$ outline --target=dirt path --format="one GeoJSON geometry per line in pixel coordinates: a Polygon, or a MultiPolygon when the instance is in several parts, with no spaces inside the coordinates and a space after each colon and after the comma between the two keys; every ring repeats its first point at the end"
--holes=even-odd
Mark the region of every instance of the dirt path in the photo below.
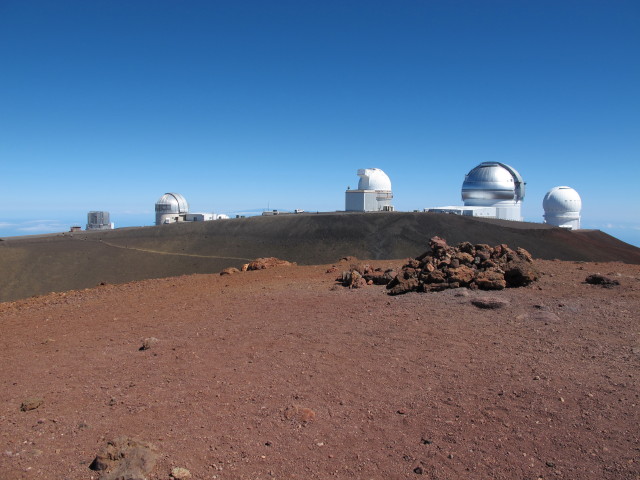
{"type": "Polygon", "coordinates": [[[103,240],[97,240],[101,243],[111,247],[142,252],[149,253],[165,255],[190,257],[201,258],[224,259],[247,261],[248,262],[252,261],[253,259],[238,257],[223,256],[205,255],[183,253],[169,252],[149,249],[132,247],[120,245],[111,242],[107,242],[103,240]]]}

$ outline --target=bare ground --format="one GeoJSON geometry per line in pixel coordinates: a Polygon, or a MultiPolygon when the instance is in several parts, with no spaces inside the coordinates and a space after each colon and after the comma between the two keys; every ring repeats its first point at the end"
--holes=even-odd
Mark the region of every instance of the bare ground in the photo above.
{"type": "MultiPolygon", "coordinates": [[[[281,268],[226,276],[196,275],[102,287],[0,304],[0,479],[87,479],[99,477],[88,466],[107,441],[123,435],[155,444],[161,456],[149,479],[168,479],[172,467],[185,467],[198,479],[338,478],[423,479],[639,479],[639,452],[640,266],[617,263],[586,263],[537,260],[543,276],[534,286],[491,293],[461,290],[390,297],[377,285],[355,290],[335,286],[334,278],[348,265],[338,265],[338,272],[325,273],[329,265],[281,268]],[[608,289],[583,283],[588,274],[598,272],[617,278],[622,285],[608,289]],[[499,310],[481,310],[470,303],[471,298],[494,296],[509,302],[499,310]],[[34,396],[43,400],[38,408],[21,412],[21,403],[34,396]],[[138,350],[147,336],[159,339],[147,350],[138,350]]],[[[401,261],[379,260],[375,266],[400,266],[401,261]]]]}

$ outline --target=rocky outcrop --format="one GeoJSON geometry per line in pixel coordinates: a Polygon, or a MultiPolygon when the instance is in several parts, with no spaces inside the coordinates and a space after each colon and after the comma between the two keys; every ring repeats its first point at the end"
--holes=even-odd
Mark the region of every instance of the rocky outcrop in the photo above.
{"type": "Polygon", "coordinates": [[[337,281],[350,288],[360,288],[365,286],[374,284],[379,285],[385,285],[392,281],[397,274],[391,269],[384,270],[380,268],[373,268],[366,264],[352,264],[349,270],[342,272],[341,276],[337,278],[337,281]]]}
{"type": "Polygon", "coordinates": [[[429,243],[431,249],[415,259],[409,259],[395,278],[387,284],[388,294],[395,295],[413,291],[439,291],[451,288],[467,287],[485,290],[499,290],[510,287],[520,287],[528,285],[537,280],[538,274],[533,265],[533,260],[529,252],[521,248],[514,250],[503,244],[492,247],[486,244],[473,245],[468,242],[461,243],[454,247],[448,245],[445,240],[439,237],[432,237],[429,243]]]}
{"type": "Polygon", "coordinates": [[[243,266],[242,271],[260,270],[276,267],[287,266],[291,266],[296,265],[296,263],[283,260],[273,257],[267,257],[265,258],[258,258],[251,262],[243,266]]]}

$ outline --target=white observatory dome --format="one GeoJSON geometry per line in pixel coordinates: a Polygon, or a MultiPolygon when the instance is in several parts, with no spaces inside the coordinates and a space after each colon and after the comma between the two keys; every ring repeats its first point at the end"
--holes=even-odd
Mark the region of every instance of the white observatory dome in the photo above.
{"type": "Polygon", "coordinates": [[[515,204],[519,203],[524,199],[525,193],[525,183],[519,173],[513,168],[508,165],[497,162],[484,162],[471,170],[465,177],[462,187],[462,196],[465,206],[494,206],[505,203],[510,204],[515,204]]]}
{"type": "Polygon", "coordinates": [[[358,190],[391,191],[391,182],[388,176],[383,170],[376,168],[368,168],[366,169],[358,169],[357,175],[360,177],[358,185],[358,190]]]}
{"type": "Polygon", "coordinates": [[[582,206],[581,198],[576,190],[567,186],[558,186],[551,189],[545,196],[543,200],[543,204],[545,223],[565,228],[576,229],[580,229],[580,214],[582,206]]]}

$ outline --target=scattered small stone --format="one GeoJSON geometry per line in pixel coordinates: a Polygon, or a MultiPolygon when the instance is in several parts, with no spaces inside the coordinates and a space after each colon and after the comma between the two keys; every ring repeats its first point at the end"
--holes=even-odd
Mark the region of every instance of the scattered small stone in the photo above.
{"type": "Polygon", "coordinates": [[[38,397],[31,397],[22,402],[21,407],[20,405],[20,410],[24,412],[29,411],[36,409],[42,405],[44,401],[42,398],[38,397]]]}
{"type": "Polygon", "coordinates": [[[121,437],[109,442],[95,458],[89,467],[91,470],[103,472],[100,475],[100,480],[139,479],[143,479],[154,469],[158,456],[158,451],[152,444],[124,437],[121,437]]]}
{"type": "Polygon", "coordinates": [[[159,339],[158,339],[154,337],[149,337],[144,339],[142,345],[139,349],[141,351],[147,350],[151,348],[151,347],[159,342],[159,339]]]}
{"type": "Polygon", "coordinates": [[[609,288],[620,285],[620,282],[600,274],[593,274],[588,276],[585,280],[586,283],[594,285],[599,285],[605,288],[609,288]]]}
{"type": "Polygon", "coordinates": [[[427,439],[423,437],[422,439],[421,437],[421,443],[427,445],[429,445],[433,443],[433,441],[429,439],[427,439]]]}
{"type": "Polygon", "coordinates": [[[176,467],[172,469],[171,473],[171,477],[177,480],[181,480],[189,478],[191,478],[191,474],[189,470],[185,468],[180,467],[176,467]]]}
{"type": "Polygon", "coordinates": [[[547,461],[546,464],[547,467],[553,468],[555,467],[555,463],[551,461],[547,461]]]}
{"type": "Polygon", "coordinates": [[[498,309],[502,308],[510,303],[505,300],[499,298],[491,297],[485,297],[481,298],[472,299],[471,303],[475,306],[482,309],[498,309]]]}
{"type": "Polygon", "coordinates": [[[292,420],[300,423],[305,424],[315,420],[316,414],[312,409],[295,405],[291,405],[284,410],[284,418],[288,420],[292,420]]]}
{"type": "Polygon", "coordinates": [[[416,466],[413,471],[415,474],[422,475],[424,472],[423,468],[420,466],[416,466]]]}
{"type": "Polygon", "coordinates": [[[220,272],[220,276],[231,275],[235,274],[240,272],[240,270],[234,267],[229,267],[224,269],[220,272]]]}
{"type": "Polygon", "coordinates": [[[559,321],[561,319],[557,315],[551,312],[542,310],[538,310],[530,313],[527,316],[530,320],[541,321],[546,323],[559,321]]]}

